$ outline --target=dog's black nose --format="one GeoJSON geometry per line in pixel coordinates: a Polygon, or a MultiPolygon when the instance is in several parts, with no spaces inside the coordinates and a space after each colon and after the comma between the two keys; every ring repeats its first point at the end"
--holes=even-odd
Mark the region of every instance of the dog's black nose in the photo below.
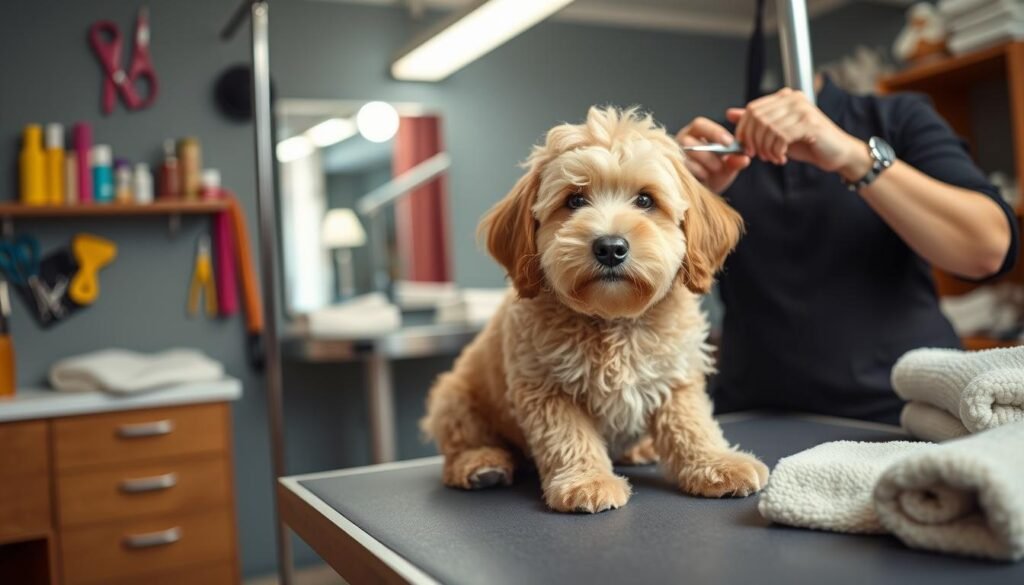
{"type": "Polygon", "coordinates": [[[622,236],[601,236],[594,240],[592,247],[593,253],[598,262],[607,267],[614,267],[624,262],[628,255],[629,249],[628,243],[622,236]]]}

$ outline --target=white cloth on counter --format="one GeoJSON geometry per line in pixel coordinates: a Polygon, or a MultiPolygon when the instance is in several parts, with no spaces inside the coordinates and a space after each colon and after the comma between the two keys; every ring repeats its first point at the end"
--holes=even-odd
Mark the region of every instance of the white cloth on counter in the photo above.
{"type": "Polygon", "coordinates": [[[883,526],[911,547],[956,554],[1011,561],[1024,560],[1024,423],[1015,423],[910,453],[893,463],[880,477],[873,494],[876,512],[883,526]]]}
{"type": "Polygon", "coordinates": [[[772,471],[768,484],[759,497],[758,508],[762,516],[777,523],[800,527],[849,533],[882,533],[884,529],[877,516],[872,501],[872,491],[880,475],[894,460],[913,451],[935,446],[928,443],[902,441],[878,443],[846,441],[825,443],[780,460],[772,471]]]}
{"type": "Polygon", "coordinates": [[[458,290],[454,282],[438,282],[400,280],[393,282],[393,293],[396,304],[403,310],[423,310],[434,309],[441,303],[450,301],[457,296],[458,290]]]}
{"type": "Polygon", "coordinates": [[[306,333],[313,338],[338,339],[365,338],[377,337],[400,329],[402,321],[399,307],[389,302],[383,293],[369,293],[352,299],[343,303],[318,309],[305,315],[306,325],[306,333]]]}
{"type": "Polygon", "coordinates": [[[195,349],[178,348],[150,354],[121,349],[105,349],[63,359],[55,363],[50,369],[49,378],[51,386],[57,391],[72,392],[103,391],[116,394],[130,394],[178,384],[220,380],[225,374],[221,364],[195,349]]]}
{"type": "Polygon", "coordinates": [[[905,404],[900,414],[900,426],[909,434],[917,438],[934,442],[942,442],[971,434],[958,418],[950,414],[945,410],[924,402],[912,401],[905,404]]]}
{"type": "Polygon", "coordinates": [[[490,289],[480,288],[460,289],[455,297],[438,304],[437,309],[436,322],[446,324],[465,324],[481,326],[487,323],[500,307],[511,290],[507,287],[490,289]]]}
{"type": "Polygon", "coordinates": [[[910,351],[899,359],[893,368],[891,379],[894,390],[904,400],[925,402],[941,408],[959,419],[969,431],[976,432],[1013,422],[1024,421],[1024,346],[971,352],[949,349],[926,348],[910,351]]]}

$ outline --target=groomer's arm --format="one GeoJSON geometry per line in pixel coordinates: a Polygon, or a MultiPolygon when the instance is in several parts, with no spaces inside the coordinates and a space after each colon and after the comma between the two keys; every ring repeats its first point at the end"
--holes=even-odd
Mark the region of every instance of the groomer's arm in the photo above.
{"type": "MultiPolygon", "coordinates": [[[[948,184],[925,174],[902,160],[898,160],[870,185],[859,190],[860,195],[914,251],[934,266],[966,278],[983,278],[998,272],[1003,265],[1011,242],[1011,229],[1007,216],[997,203],[982,193],[948,184]]],[[[726,116],[736,124],[736,138],[744,144],[748,155],[783,165],[790,159],[811,163],[825,171],[836,172],[849,182],[864,177],[873,164],[866,143],[842,130],[799,92],[784,88],[778,92],[751,102],[747,107],[729,109],[726,116]]],[[[926,143],[934,137],[920,135],[919,140],[926,143]]],[[[945,156],[947,152],[935,151],[934,158],[945,156]]],[[[924,124],[931,121],[921,119],[922,131],[929,130],[924,124]]],[[[948,140],[956,140],[947,128],[948,140]]],[[[925,167],[930,161],[914,161],[925,167]]],[[[911,110],[907,116],[922,117],[911,110]]],[[[942,160],[934,160],[931,164],[942,164],[942,160]]]]}

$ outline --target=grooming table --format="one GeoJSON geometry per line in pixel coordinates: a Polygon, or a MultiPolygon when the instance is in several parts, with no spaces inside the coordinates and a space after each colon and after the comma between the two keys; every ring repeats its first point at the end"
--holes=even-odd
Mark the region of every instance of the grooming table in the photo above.
{"type": "MultiPolygon", "coordinates": [[[[757,498],[709,500],[683,496],[651,466],[618,468],[632,483],[635,493],[624,508],[595,515],[559,514],[545,509],[536,475],[520,475],[512,487],[469,492],[445,488],[440,483],[441,458],[432,458],[284,478],[278,483],[281,519],[351,583],[551,584],[734,583],[871,583],[984,585],[1024,583],[1024,563],[1008,565],[911,550],[891,536],[854,536],[772,525],[756,512],[757,498]]],[[[760,456],[771,467],[780,458],[824,442],[838,440],[884,441],[905,438],[897,427],[824,417],[768,414],[745,414],[720,417],[727,438],[760,456]]]]}

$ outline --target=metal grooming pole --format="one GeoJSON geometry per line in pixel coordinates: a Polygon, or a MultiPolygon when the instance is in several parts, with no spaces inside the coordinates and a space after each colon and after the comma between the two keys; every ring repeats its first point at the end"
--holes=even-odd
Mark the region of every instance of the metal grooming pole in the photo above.
{"type": "Polygon", "coordinates": [[[277,253],[277,204],[274,185],[274,156],[272,146],[269,58],[268,0],[243,0],[222,32],[221,39],[227,40],[234,36],[249,11],[251,26],[252,61],[252,96],[255,142],[259,248],[262,263],[261,276],[265,329],[264,335],[265,367],[264,374],[272,459],[274,515],[280,585],[293,585],[293,564],[290,534],[284,523],[280,521],[277,497],[277,479],[286,475],[281,356],[281,350],[277,327],[276,263],[277,253]]]}
{"type": "MultiPolygon", "coordinates": [[[[290,534],[286,526],[279,519],[277,499],[277,478],[286,476],[280,341],[277,330],[276,260],[277,244],[277,204],[274,185],[274,156],[272,147],[269,60],[268,0],[243,0],[220,35],[223,40],[231,39],[249,12],[251,21],[252,65],[252,87],[257,178],[258,227],[260,257],[262,261],[261,280],[265,321],[264,343],[265,357],[265,384],[272,457],[273,491],[280,585],[293,585],[293,567],[290,534]]],[[[786,85],[801,90],[813,103],[815,99],[812,62],[806,4],[806,0],[777,0],[777,17],[786,85]]]]}
{"type": "Polygon", "coordinates": [[[802,91],[813,105],[816,101],[814,83],[813,64],[808,23],[806,0],[776,0],[778,28],[785,82],[786,86],[802,91]]]}

